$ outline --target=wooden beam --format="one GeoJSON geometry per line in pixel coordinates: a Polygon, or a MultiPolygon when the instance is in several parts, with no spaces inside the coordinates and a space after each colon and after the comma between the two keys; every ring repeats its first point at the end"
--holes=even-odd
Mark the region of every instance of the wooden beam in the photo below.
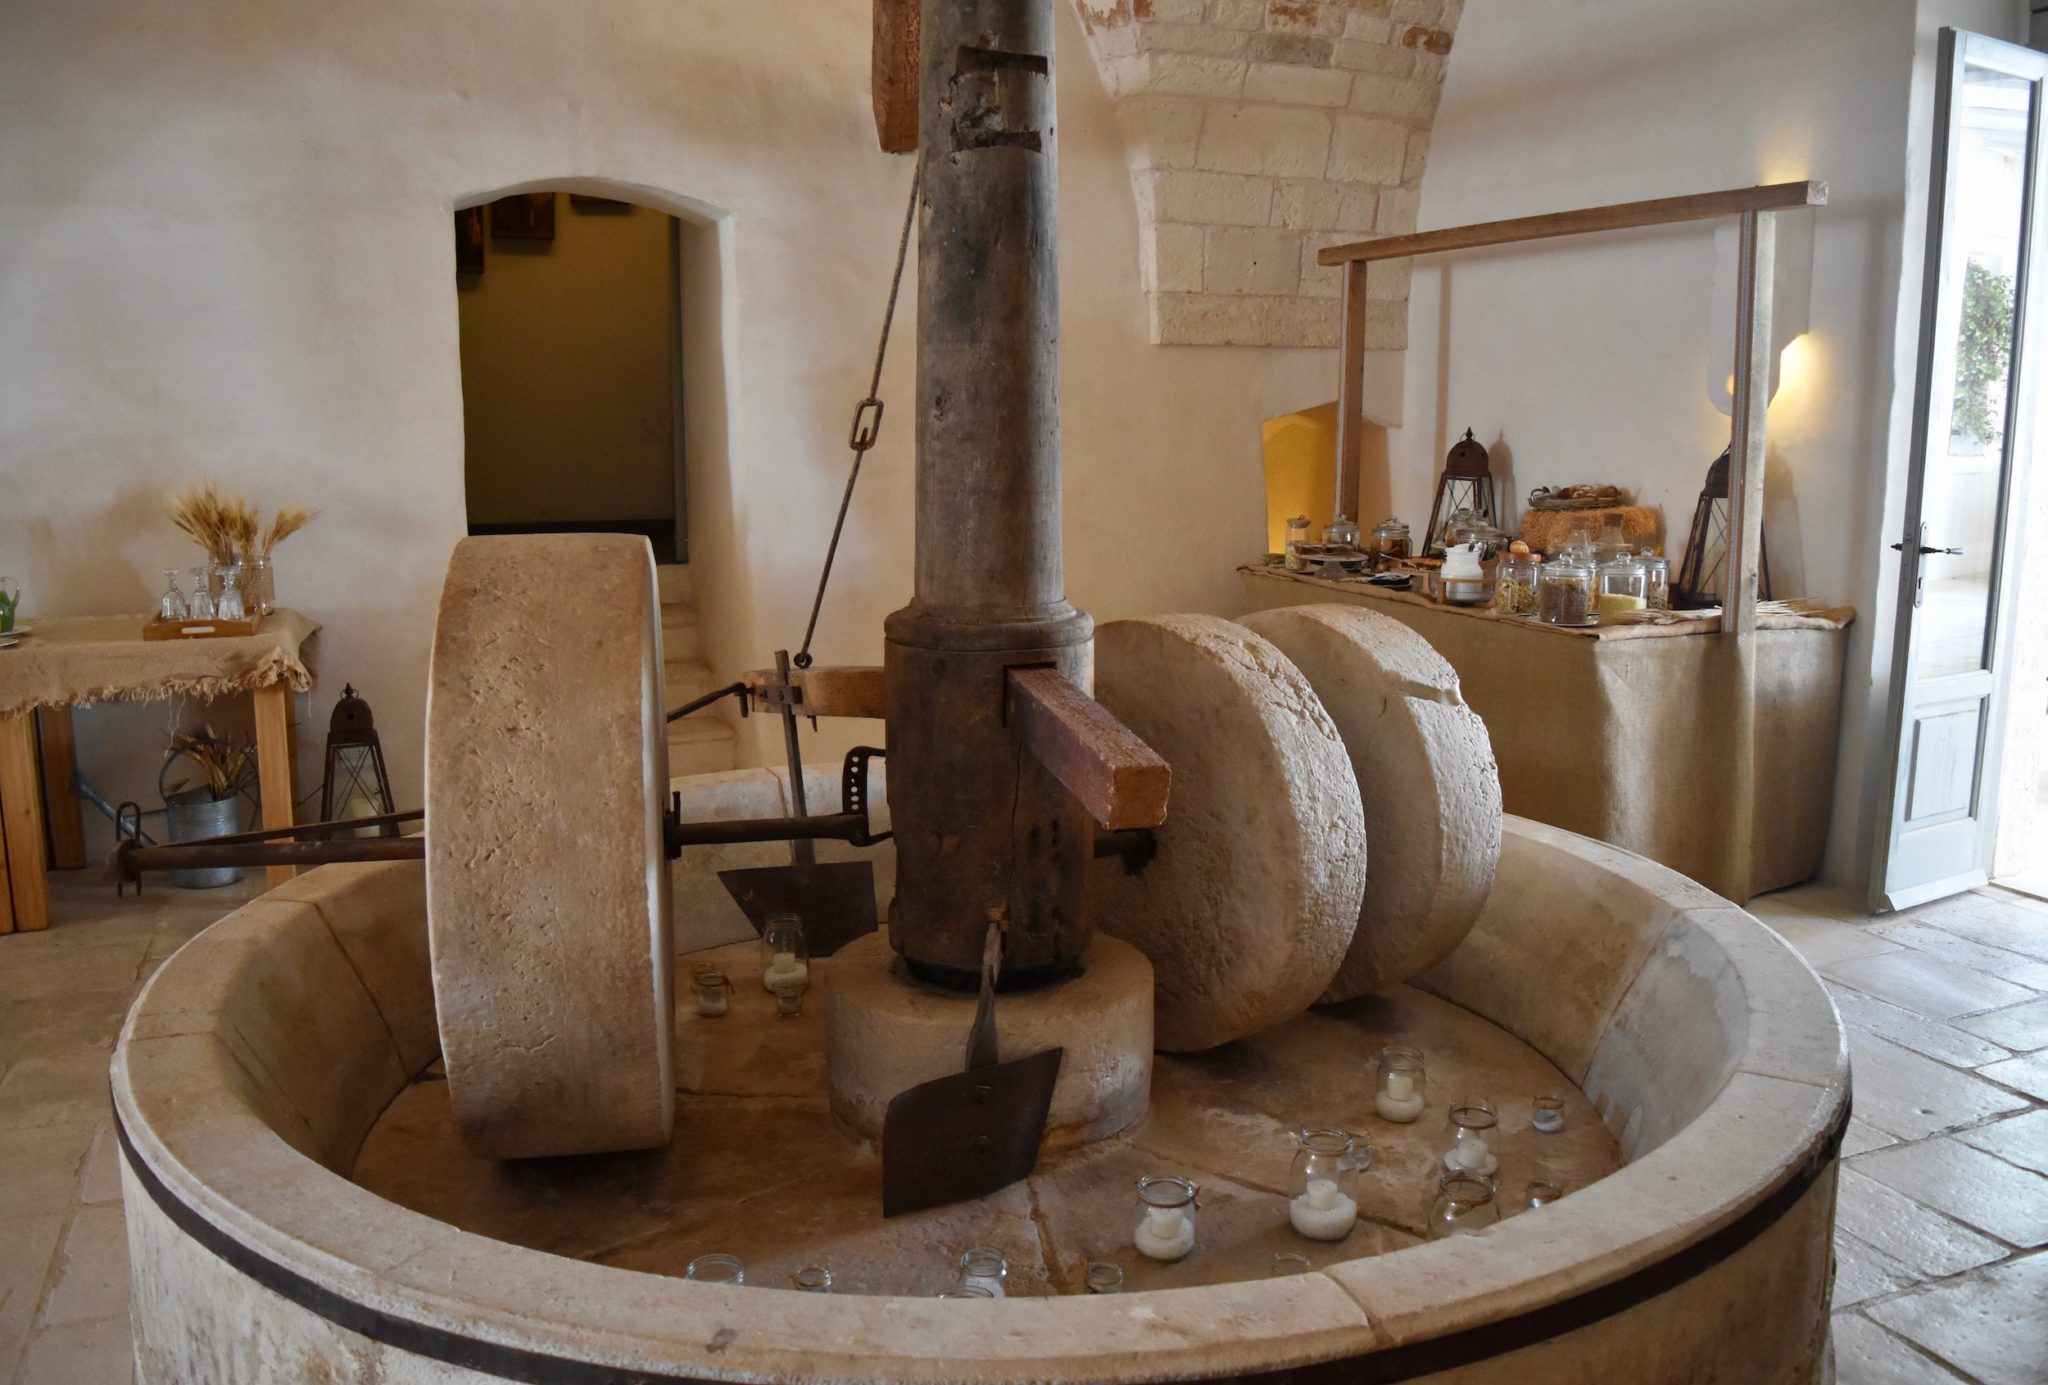
{"type": "Polygon", "coordinates": [[[43,810],[32,710],[0,714],[0,836],[4,836],[14,925],[17,930],[42,930],[49,925],[49,901],[45,860],[43,810]]]}
{"type": "Polygon", "coordinates": [[[1765,462],[1765,436],[1773,353],[1771,349],[1775,252],[1775,217],[1753,211],[1742,214],[1738,242],[1736,319],[1729,484],[1729,504],[1723,629],[1746,635],[1755,631],[1765,462]]]}
{"type": "Polygon", "coordinates": [[[873,28],[871,64],[872,105],[879,142],[884,153],[915,152],[919,143],[919,110],[921,5],[919,0],[873,0],[873,28]]]}
{"type": "Polygon", "coordinates": [[[1825,205],[1828,195],[1826,183],[1807,180],[1559,212],[1335,245],[1318,251],[1318,264],[1329,266],[1356,261],[1376,261],[1596,232],[1669,224],[1734,215],[1825,205]]]}
{"type": "MultiPolygon", "coordinates": [[[[263,829],[291,827],[295,820],[295,773],[292,728],[290,720],[292,693],[287,685],[280,682],[257,687],[252,694],[263,829]]],[[[266,866],[266,881],[270,889],[289,882],[297,873],[293,865],[266,866]]]]}
{"type": "Polygon", "coordinates": [[[43,786],[52,866],[60,870],[79,869],[87,864],[79,802],[72,789],[76,760],[75,735],[71,709],[66,706],[41,708],[35,713],[40,736],[43,786]]]}
{"type": "MultiPolygon", "coordinates": [[[[800,692],[801,700],[796,709],[801,716],[884,718],[887,712],[883,668],[879,666],[844,666],[793,670],[790,681],[800,692]]],[[[778,673],[771,669],[748,672],[741,679],[754,691],[781,682],[778,673]]]]}
{"type": "Polygon", "coordinates": [[[1008,714],[1026,749],[1108,830],[1155,827],[1165,821],[1171,774],[1168,764],[1122,723],[1054,667],[1009,668],[1008,714]]]}
{"type": "Polygon", "coordinates": [[[1367,313],[1367,262],[1358,260],[1345,263],[1343,285],[1343,313],[1338,400],[1335,515],[1358,522],[1364,517],[1359,514],[1360,477],[1358,473],[1362,444],[1367,313]]]}

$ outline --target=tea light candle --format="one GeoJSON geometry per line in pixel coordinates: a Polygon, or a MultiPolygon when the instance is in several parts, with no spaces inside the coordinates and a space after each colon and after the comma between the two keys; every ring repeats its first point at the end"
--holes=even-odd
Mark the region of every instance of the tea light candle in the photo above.
{"type": "Polygon", "coordinates": [[[1467,1134],[1444,1156],[1445,1167],[1489,1175],[1497,1172],[1498,1162],[1484,1137],[1476,1134],[1467,1134]]]}
{"type": "Polygon", "coordinates": [[[1382,1118],[1395,1123],[1410,1123],[1419,1118],[1424,1108],[1424,1100],[1416,1090],[1413,1074],[1405,1071],[1395,1070],[1388,1073],[1385,1088],[1375,1095],[1375,1107],[1382,1118]]]}
{"type": "Polygon", "coordinates": [[[1152,1259],[1171,1262],[1180,1259],[1190,1252],[1194,1243],[1194,1228],[1183,1208],[1148,1208],[1134,1231],[1133,1242],[1138,1251],[1152,1259]]]}
{"type": "Polygon", "coordinates": [[[699,990],[697,1001],[697,1011],[700,1016],[707,1017],[722,1016],[728,1012],[729,1003],[722,988],[708,988],[699,990]]]}
{"type": "Polygon", "coordinates": [[[1533,1103],[1531,1126],[1540,1133],[1557,1133],[1564,1128],[1564,1116],[1562,1099],[1550,1096],[1538,1096],[1533,1103]]]}
{"type": "Polygon", "coordinates": [[[784,951],[775,953],[768,968],[763,972],[763,988],[773,993],[779,990],[786,984],[793,984],[800,988],[808,985],[808,967],[806,963],[797,959],[793,952],[784,951]]]}
{"type": "Polygon", "coordinates": [[[1355,1200],[1341,1192],[1333,1179],[1309,1179],[1305,1192],[1290,1200],[1289,1218],[1294,1229],[1305,1237],[1318,1240],[1338,1240],[1349,1233],[1356,1221],[1357,1207],[1355,1200]]]}

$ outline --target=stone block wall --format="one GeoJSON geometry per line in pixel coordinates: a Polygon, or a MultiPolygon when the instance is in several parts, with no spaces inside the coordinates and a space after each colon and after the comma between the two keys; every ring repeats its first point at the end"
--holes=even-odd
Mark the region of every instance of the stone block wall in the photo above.
{"type": "MultiPolygon", "coordinates": [[[[1100,74],[1118,105],[1140,224],[1141,269],[1154,344],[1335,346],[1339,331],[1340,271],[1315,264],[1315,251],[1330,243],[1413,231],[1429,133],[1463,0],[1074,0],[1100,74]]],[[[1406,265],[1376,265],[1369,278],[1368,345],[1378,350],[1405,346],[1406,265]]]]}

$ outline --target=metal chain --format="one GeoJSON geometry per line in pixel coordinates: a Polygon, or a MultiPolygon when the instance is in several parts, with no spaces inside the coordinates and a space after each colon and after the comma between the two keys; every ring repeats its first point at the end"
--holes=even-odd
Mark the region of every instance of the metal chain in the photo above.
{"type": "Polygon", "coordinates": [[[916,212],[921,176],[921,165],[914,172],[868,393],[856,406],[849,438],[852,453],[851,466],[841,499],[801,647],[792,661],[797,668],[809,668],[813,661],[810,649],[864,455],[876,444],[884,409],[879,390],[916,212]]]}

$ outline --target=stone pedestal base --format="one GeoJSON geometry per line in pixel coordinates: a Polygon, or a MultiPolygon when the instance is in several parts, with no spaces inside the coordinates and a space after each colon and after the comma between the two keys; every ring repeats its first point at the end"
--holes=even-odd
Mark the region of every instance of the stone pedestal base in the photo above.
{"type": "MultiPolygon", "coordinates": [[[[998,995],[995,1008],[1001,1057],[1006,1061],[1060,1046],[1066,1050],[1053,1096],[1043,1150],[1056,1150],[1110,1137],[1139,1119],[1148,1107],[1153,1053],[1153,978],[1151,966],[1135,947],[1098,934],[1086,955],[1082,976],[1029,992],[998,995]]],[[[902,969],[883,932],[850,943],[822,965],[828,969],[824,989],[828,1092],[833,1113],[865,1140],[879,1141],[889,1101],[908,1087],[961,1072],[977,998],[918,983],[902,969]]]]}

